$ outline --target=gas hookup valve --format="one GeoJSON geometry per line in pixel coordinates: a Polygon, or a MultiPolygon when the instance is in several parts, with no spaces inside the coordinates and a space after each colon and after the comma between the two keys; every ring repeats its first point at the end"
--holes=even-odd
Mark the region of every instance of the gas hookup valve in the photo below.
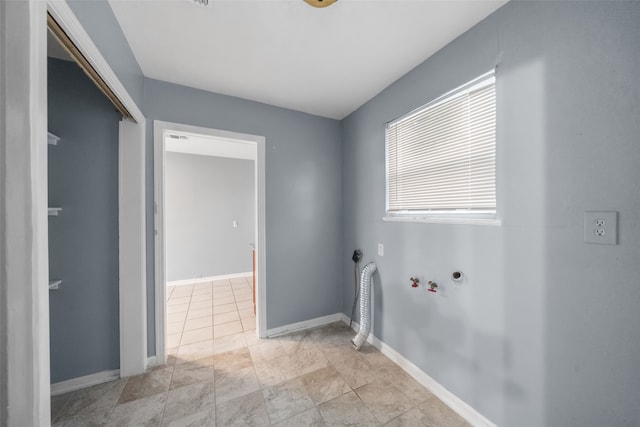
{"type": "Polygon", "coordinates": [[[429,289],[427,289],[427,291],[435,293],[437,292],[436,288],[438,287],[437,283],[433,281],[429,281],[428,283],[429,289]]]}

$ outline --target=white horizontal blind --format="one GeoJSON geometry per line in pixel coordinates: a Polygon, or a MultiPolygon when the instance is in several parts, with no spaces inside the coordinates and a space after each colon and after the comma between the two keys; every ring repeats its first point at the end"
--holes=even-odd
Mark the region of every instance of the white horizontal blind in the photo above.
{"type": "Polygon", "coordinates": [[[387,210],[389,214],[416,213],[474,212],[495,213],[496,207],[495,174],[495,76],[490,73],[438,99],[416,111],[387,125],[386,134],[387,154],[387,210]]]}

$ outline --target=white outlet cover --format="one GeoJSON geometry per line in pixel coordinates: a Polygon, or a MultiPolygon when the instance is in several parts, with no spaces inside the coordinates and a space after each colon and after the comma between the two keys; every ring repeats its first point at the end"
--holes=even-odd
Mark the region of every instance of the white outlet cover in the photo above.
{"type": "Polygon", "coordinates": [[[584,212],[584,242],[589,243],[613,245],[617,245],[617,236],[618,232],[617,227],[617,212],[603,211],[599,212],[584,212]]]}

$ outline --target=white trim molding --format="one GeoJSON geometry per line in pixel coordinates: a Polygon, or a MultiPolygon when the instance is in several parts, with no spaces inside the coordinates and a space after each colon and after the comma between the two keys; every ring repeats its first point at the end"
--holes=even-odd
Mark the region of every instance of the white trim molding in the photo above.
{"type": "Polygon", "coordinates": [[[54,396],[82,389],[88,387],[116,380],[120,378],[120,370],[108,370],[92,374],[63,381],[57,383],[51,384],[51,396],[54,396]]]}
{"type": "Polygon", "coordinates": [[[341,312],[333,314],[295,323],[267,330],[267,338],[273,338],[279,336],[323,326],[343,320],[341,312]]]}
{"type": "MultiPolygon", "coordinates": [[[[495,427],[497,426],[468,404],[451,392],[393,348],[377,338],[371,333],[366,341],[375,347],[412,377],[473,426],[482,427],[495,427]]],[[[339,313],[339,318],[348,325],[351,319],[343,313],[339,313]]],[[[359,331],[359,324],[354,321],[351,328],[355,331],[359,331]]]]}
{"type": "Polygon", "coordinates": [[[118,167],[119,227],[119,310],[120,366],[121,376],[126,377],[143,373],[146,367],[147,351],[146,247],[145,164],[145,120],[135,123],[129,120],[122,120],[119,125],[119,163],[118,167]]]}
{"type": "Polygon", "coordinates": [[[240,273],[224,275],[204,277],[191,279],[184,279],[166,282],[166,286],[178,286],[194,284],[210,282],[211,281],[224,280],[238,278],[248,277],[252,277],[253,272],[243,272],[245,273],[240,273]]]}
{"type": "Polygon", "coordinates": [[[62,0],[47,0],[48,11],[74,44],[126,108],[137,123],[144,123],[145,118],[142,112],[138,106],[101,53],[66,2],[62,0]]]}
{"type": "Polygon", "coordinates": [[[0,369],[0,425],[17,426],[44,426],[50,424],[49,301],[48,280],[47,139],[46,3],[36,0],[3,1],[0,7],[0,110],[0,369]]]}

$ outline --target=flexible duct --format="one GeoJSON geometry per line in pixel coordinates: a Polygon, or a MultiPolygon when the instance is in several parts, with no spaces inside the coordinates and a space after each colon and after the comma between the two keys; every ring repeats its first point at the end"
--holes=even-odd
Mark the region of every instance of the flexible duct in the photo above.
{"type": "Polygon", "coordinates": [[[359,295],[360,303],[360,326],[359,331],[355,338],[351,341],[357,351],[361,349],[369,334],[371,325],[370,320],[371,315],[370,310],[370,297],[372,281],[372,276],[376,270],[376,263],[370,262],[363,268],[360,280],[360,291],[359,295]]]}

